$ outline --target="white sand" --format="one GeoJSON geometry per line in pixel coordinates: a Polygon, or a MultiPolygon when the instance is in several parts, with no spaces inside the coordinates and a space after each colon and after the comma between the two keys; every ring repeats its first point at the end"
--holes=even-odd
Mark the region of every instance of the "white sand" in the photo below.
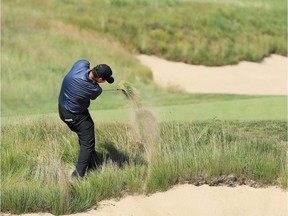
{"type": "MultiPolygon", "coordinates": [[[[128,196],[118,201],[112,200],[106,200],[99,203],[97,209],[88,211],[84,213],[74,214],[81,216],[89,215],[102,216],[211,216],[288,216],[288,193],[278,188],[273,187],[257,189],[245,186],[239,186],[234,188],[224,187],[210,187],[206,185],[198,187],[186,184],[176,186],[168,191],[156,193],[149,196],[128,196]]],[[[247,62],[243,62],[234,66],[212,67],[196,66],[179,63],[170,62],[158,58],[141,55],[138,58],[141,62],[152,69],[154,78],[156,82],[163,86],[177,86],[184,89],[189,92],[210,93],[226,93],[268,95],[287,95],[287,58],[275,55],[266,59],[260,64],[247,62]]],[[[29,216],[44,215],[52,215],[50,214],[28,214],[29,216]]]]}
{"type": "Polygon", "coordinates": [[[279,188],[271,187],[263,189],[257,189],[245,186],[239,186],[234,188],[226,187],[210,187],[206,185],[198,187],[189,184],[179,185],[168,191],[156,193],[149,196],[127,196],[119,201],[111,200],[101,201],[96,210],[90,210],[89,212],[76,214],[78,216],[90,215],[101,216],[185,216],[190,216],[194,215],[201,216],[249,216],[287,216],[287,197],[288,193],[283,191],[279,188]]]}
{"type": "Polygon", "coordinates": [[[152,56],[140,55],[137,57],[141,63],[147,66],[152,70],[154,81],[164,87],[168,87],[175,86],[188,92],[195,93],[222,93],[264,95],[287,95],[287,74],[288,64],[287,57],[277,55],[273,55],[265,59],[261,63],[245,62],[241,62],[237,65],[227,66],[213,67],[190,65],[178,62],[172,62],[152,56]]]}
{"type": "MultiPolygon", "coordinates": [[[[93,215],[98,216],[194,216],[287,216],[288,214],[287,204],[288,200],[288,192],[275,187],[262,188],[258,189],[246,186],[228,187],[219,186],[217,187],[212,187],[205,185],[198,187],[188,184],[183,185],[178,185],[171,189],[165,192],[160,192],[147,196],[142,195],[132,196],[128,196],[117,201],[115,200],[104,200],[99,203],[96,209],[81,213],[73,214],[73,216],[89,216],[93,215]]],[[[22,214],[26,216],[51,216],[53,214],[43,213],[41,214],[22,214]]]]}

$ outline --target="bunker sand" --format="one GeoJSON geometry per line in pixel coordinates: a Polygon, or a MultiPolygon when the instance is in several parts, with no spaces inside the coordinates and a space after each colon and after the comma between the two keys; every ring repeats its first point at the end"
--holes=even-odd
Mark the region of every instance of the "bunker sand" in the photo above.
{"type": "Polygon", "coordinates": [[[258,95],[287,95],[287,76],[288,62],[287,57],[276,55],[272,55],[264,59],[261,63],[249,62],[241,62],[236,65],[213,67],[190,65],[179,62],[171,62],[154,56],[140,55],[136,58],[143,64],[152,70],[154,81],[162,87],[176,87],[185,91],[193,93],[220,93],[235,94],[258,95]]]}
{"type": "MultiPolygon", "coordinates": [[[[199,187],[189,184],[182,185],[178,185],[165,192],[160,192],[147,196],[142,195],[134,196],[127,196],[119,200],[106,200],[102,201],[95,207],[91,210],[81,213],[73,214],[73,216],[152,216],[189,216],[193,215],[210,216],[268,216],[287,216],[287,192],[275,187],[261,188],[254,188],[246,186],[238,186],[233,188],[220,186],[216,187],[211,187],[207,185],[199,186],[199,187]]],[[[25,214],[25,216],[34,216],[43,215],[50,216],[52,215],[47,213],[45,214],[25,214]]]]}
{"type": "MultiPolygon", "coordinates": [[[[97,209],[86,213],[86,215],[105,216],[109,215],[114,216],[118,215],[149,216],[189,216],[193,215],[210,216],[223,216],[227,215],[242,216],[287,216],[287,192],[284,192],[279,189],[274,187],[262,189],[257,189],[246,186],[239,186],[234,188],[224,187],[210,187],[206,185],[198,187],[187,184],[184,185],[179,185],[168,191],[154,194],[150,196],[129,196],[119,201],[115,201],[111,200],[103,201],[98,205],[97,209]]],[[[81,216],[84,214],[75,214],[81,216]]]]}

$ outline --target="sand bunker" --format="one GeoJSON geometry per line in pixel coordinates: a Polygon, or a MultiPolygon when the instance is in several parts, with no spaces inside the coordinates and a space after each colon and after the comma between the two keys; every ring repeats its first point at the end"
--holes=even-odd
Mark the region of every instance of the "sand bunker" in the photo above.
{"type": "Polygon", "coordinates": [[[166,192],[157,193],[150,196],[128,196],[119,201],[112,200],[102,201],[98,206],[96,210],[91,210],[84,214],[77,214],[75,215],[116,216],[124,215],[135,216],[189,216],[193,215],[206,216],[262,216],[287,216],[287,194],[279,189],[273,187],[264,189],[257,189],[245,186],[239,186],[234,188],[224,187],[210,187],[206,185],[198,187],[188,184],[176,186],[172,189],[166,192]]]}
{"type": "Polygon", "coordinates": [[[172,62],[152,56],[142,55],[137,56],[141,63],[147,66],[152,70],[154,81],[162,87],[169,87],[174,86],[176,87],[192,93],[220,93],[237,94],[260,95],[287,95],[287,74],[288,64],[287,57],[276,55],[272,55],[260,63],[246,62],[241,62],[237,65],[227,66],[213,67],[190,65],[177,62],[172,62]]]}
{"type": "MultiPolygon", "coordinates": [[[[183,185],[178,185],[169,191],[156,193],[149,196],[139,195],[141,196],[127,196],[119,201],[113,200],[106,200],[102,201],[93,209],[86,212],[74,214],[73,216],[87,216],[91,215],[98,216],[189,216],[193,215],[202,216],[288,216],[287,203],[287,193],[278,188],[273,187],[258,189],[245,186],[238,186],[233,188],[229,187],[212,187],[205,185],[199,187],[188,184],[183,185]]],[[[51,214],[24,214],[28,216],[33,216],[42,215],[51,216],[51,214]]]]}

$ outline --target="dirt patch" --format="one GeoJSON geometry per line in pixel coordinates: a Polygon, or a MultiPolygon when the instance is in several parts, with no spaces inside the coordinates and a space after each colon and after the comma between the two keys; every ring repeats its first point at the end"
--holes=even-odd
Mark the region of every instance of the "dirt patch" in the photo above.
{"type": "Polygon", "coordinates": [[[211,186],[226,186],[230,187],[243,186],[243,185],[256,188],[260,188],[264,186],[257,182],[253,180],[251,180],[246,178],[238,179],[232,174],[228,175],[222,175],[216,178],[208,181],[206,177],[201,175],[194,179],[188,180],[187,183],[192,184],[196,186],[208,185],[211,186]]]}

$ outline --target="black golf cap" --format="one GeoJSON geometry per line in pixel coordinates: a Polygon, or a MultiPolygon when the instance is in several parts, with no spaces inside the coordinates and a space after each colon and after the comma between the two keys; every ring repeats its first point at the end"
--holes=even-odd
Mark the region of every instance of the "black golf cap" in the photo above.
{"type": "Polygon", "coordinates": [[[100,77],[104,79],[110,84],[114,82],[114,78],[112,76],[112,71],[110,67],[108,65],[104,64],[100,64],[95,67],[95,73],[97,73],[93,75],[97,75],[95,76],[100,77]]]}

